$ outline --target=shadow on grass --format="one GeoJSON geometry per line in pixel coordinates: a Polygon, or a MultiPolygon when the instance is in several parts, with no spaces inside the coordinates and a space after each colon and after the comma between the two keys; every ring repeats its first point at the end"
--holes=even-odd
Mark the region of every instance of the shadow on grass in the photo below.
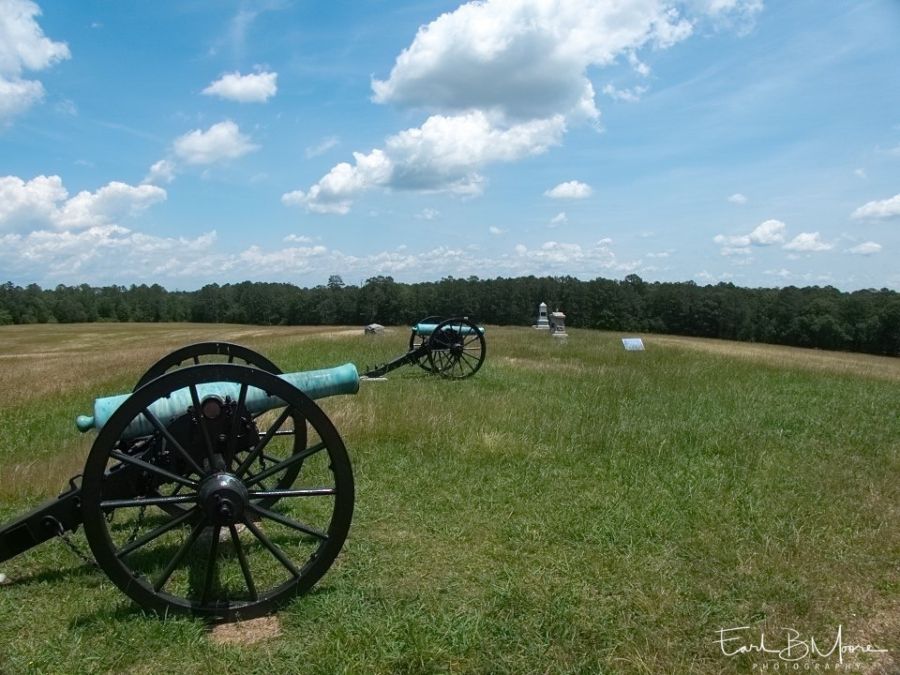
{"type": "MultiPolygon", "coordinates": [[[[169,623],[175,621],[181,623],[185,622],[203,627],[206,632],[211,631],[216,625],[235,622],[218,622],[206,617],[198,617],[179,612],[165,613],[158,613],[144,608],[127,598],[123,594],[121,603],[114,608],[101,608],[73,618],[69,623],[69,629],[82,629],[102,626],[112,623],[139,620],[149,620],[169,623]]],[[[302,602],[304,598],[317,597],[326,597],[337,590],[331,586],[316,586],[304,593],[285,600],[280,606],[264,616],[274,615],[286,609],[293,602],[302,602]]]]}
{"type": "Polygon", "coordinates": [[[46,570],[20,576],[11,574],[4,586],[8,588],[21,587],[60,581],[64,582],[80,578],[91,578],[96,574],[103,575],[102,571],[92,564],[82,563],[75,566],[52,570],[46,570]]]}

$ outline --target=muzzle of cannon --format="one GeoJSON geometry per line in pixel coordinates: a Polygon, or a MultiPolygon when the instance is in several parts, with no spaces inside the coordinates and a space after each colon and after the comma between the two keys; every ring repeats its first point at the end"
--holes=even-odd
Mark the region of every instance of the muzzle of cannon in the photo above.
{"type": "Polygon", "coordinates": [[[431,316],[426,318],[411,328],[408,352],[387,363],[368,370],[363,376],[370,378],[380,377],[404,365],[415,364],[427,371],[448,379],[462,379],[473,376],[481,367],[486,356],[486,343],[483,329],[465,317],[447,319],[431,316]]]}
{"type": "Polygon", "coordinates": [[[262,616],[287,599],[307,590],[327,571],[343,546],[353,514],[354,486],[350,460],[338,431],[313,399],[357,392],[360,376],[352,364],[321,370],[280,375],[276,366],[251,350],[226,343],[201,343],[170,354],[147,371],[131,394],[96,399],[92,416],[79,417],[78,429],[98,431],[82,472],[61,495],[0,528],[0,561],[7,560],[53,537],[63,536],[83,525],[88,544],[99,568],[126,594],[144,608],[160,613],[190,613],[215,621],[262,616]]]}

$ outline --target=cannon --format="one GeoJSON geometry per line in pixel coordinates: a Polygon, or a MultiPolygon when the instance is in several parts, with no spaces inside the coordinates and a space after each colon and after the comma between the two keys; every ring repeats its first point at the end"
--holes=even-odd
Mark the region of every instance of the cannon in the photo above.
{"type": "Polygon", "coordinates": [[[336,428],[313,399],[358,392],[360,378],[354,364],[283,375],[277,366],[252,350],[226,343],[200,343],[165,356],[144,374],[130,394],[95,399],[92,414],[77,417],[77,429],[98,431],[82,471],[58,497],[0,527],[0,563],[55,537],[65,537],[82,526],[95,563],[116,586],[143,608],[161,614],[188,613],[214,622],[253,618],[268,613],[288,599],[313,587],[335,560],[349,531],[354,501],[353,473],[346,448],[336,428]]]}
{"type": "Polygon", "coordinates": [[[431,315],[412,327],[407,352],[387,363],[369,369],[363,376],[367,378],[378,378],[404,365],[415,364],[428,372],[450,379],[463,379],[474,375],[481,367],[486,356],[486,343],[483,329],[465,317],[445,319],[431,315]]]}

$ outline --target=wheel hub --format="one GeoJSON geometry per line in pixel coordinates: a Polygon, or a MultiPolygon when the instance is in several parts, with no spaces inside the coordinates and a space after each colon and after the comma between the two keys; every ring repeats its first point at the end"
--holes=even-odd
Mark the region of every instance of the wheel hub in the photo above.
{"type": "Polygon", "coordinates": [[[198,502],[215,525],[229,525],[242,521],[244,512],[249,501],[249,492],[241,480],[233,474],[223,472],[214,474],[206,479],[200,487],[198,502]]]}

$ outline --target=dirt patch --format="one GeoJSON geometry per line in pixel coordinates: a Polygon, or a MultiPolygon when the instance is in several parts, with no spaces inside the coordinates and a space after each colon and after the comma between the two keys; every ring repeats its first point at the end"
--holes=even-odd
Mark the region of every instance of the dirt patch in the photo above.
{"type": "Polygon", "coordinates": [[[282,627],[278,617],[274,615],[250,620],[216,625],[209,630],[209,638],[212,643],[223,645],[239,645],[243,646],[257,644],[280,636],[282,632],[282,627]]]}
{"type": "Polygon", "coordinates": [[[827,351],[772,345],[731,341],[671,336],[649,336],[644,339],[649,349],[654,345],[668,346],[706,352],[785,367],[793,367],[809,370],[858,375],[893,381],[900,381],[900,359],[874,355],[827,351]]]}
{"type": "MultiPolygon", "coordinates": [[[[900,602],[894,602],[887,607],[862,621],[859,629],[853,630],[853,635],[860,635],[866,638],[860,642],[870,643],[877,648],[888,651],[862,655],[855,653],[845,655],[844,662],[851,664],[854,671],[870,675],[897,675],[900,671],[900,656],[897,651],[896,636],[900,635],[900,602]]],[[[851,639],[846,642],[857,642],[851,639]]]]}

